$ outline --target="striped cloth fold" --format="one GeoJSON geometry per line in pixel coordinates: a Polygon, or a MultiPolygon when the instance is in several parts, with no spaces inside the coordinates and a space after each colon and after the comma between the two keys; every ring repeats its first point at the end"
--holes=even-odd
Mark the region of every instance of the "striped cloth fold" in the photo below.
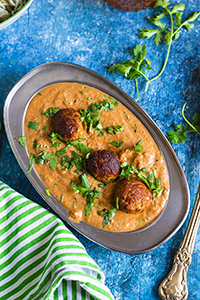
{"type": "Polygon", "coordinates": [[[12,189],[7,185],[0,181],[0,299],[3,300],[61,300],[92,300],[96,299],[103,300],[109,300],[114,299],[108,288],[104,284],[105,278],[102,271],[88,254],[83,246],[79,241],[66,227],[58,218],[37,204],[29,200],[12,189]]]}

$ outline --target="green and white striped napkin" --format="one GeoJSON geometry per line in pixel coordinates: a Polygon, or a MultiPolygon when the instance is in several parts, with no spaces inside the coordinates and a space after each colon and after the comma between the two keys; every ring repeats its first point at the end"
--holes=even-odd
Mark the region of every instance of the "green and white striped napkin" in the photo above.
{"type": "Polygon", "coordinates": [[[43,299],[54,300],[58,299],[61,300],[92,300],[96,299],[103,300],[109,300],[114,299],[108,288],[104,284],[105,277],[102,271],[88,254],[83,246],[58,218],[40,206],[16,192],[7,185],[0,181],[0,300],[39,300],[43,299]]]}

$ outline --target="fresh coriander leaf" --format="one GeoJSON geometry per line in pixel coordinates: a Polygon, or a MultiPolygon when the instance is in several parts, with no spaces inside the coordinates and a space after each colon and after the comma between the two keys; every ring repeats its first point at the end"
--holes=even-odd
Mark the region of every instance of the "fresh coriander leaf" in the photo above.
{"type": "Polygon", "coordinates": [[[42,159],[45,160],[49,161],[54,154],[54,152],[44,152],[42,155],[42,159]]]}
{"type": "Polygon", "coordinates": [[[175,126],[175,130],[171,130],[167,131],[167,137],[170,143],[180,143],[185,142],[187,141],[187,137],[186,133],[196,133],[200,135],[200,126],[197,125],[197,123],[200,123],[200,115],[197,113],[194,114],[193,121],[191,124],[185,116],[184,111],[186,104],[186,102],[183,106],[182,111],[182,116],[185,121],[188,125],[188,130],[184,125],[180,125],[180,124],[175,126]]]}
{"type": "Polygon", "coordinates": [[[114,141],[109,143],[109,144],[113,145],[117,148],[118,148],[123,144],[123,140],[122,142],[114,141]]]}
{"type": "Polygon", "coordinates": [[[173,6],[173,9],[171,11],[172,14],[176,14],[181,11],[184,11],[186,7],[185,4],[181,4],[173,6]]]}
{"type": "Polygon", "coordinates": [[[36,122],[28,121],[28,128],[30,128],[34,130],[36,130],[39,124],[40,123],[36,122]]]}
{"type": "Polygon", "coordinates": [[[72,151],[71,165],[74,166],[74,164],[77,168],[77,170],[82,172],[86,170],[86,163],[85,159],[77,154],[76,152],[72,151]]]}
{"type": "Polygon", "coordinates": [[[52,171],[57,168],[57,156],[52,157],[54,158],[50,158],[49,163],[50,168],[52,171]]]}
{"type": "Polygon", "coordinates": [[[154,8],[160,7],[165,8],[167,8],[170,4],[171,3],[167,0],[159,0],[155,3],[154,8]]]}
{"type": "Polygon", "coordinates": [[[176,127],[175,125],[175,130],[173,130],[167,131],[167,137],[170,143],[179,143],[186,142],[187,138],[186,134],[184,134],[188,132],[187,131],[184,125],[177,125],[176,127]]]}
{"type": "Polygon", "coordinates": [[[52,132],[48,135],[49,141],[50,139],[52,143],[51,147],[59,147],[61,143],[59,140],[62,140],[62,137],[57,133],[52,132]]]}
{"type": "Polygon", "coordinates": [[[105,229],[106,225],[107,225],[111,223],[111,218],[115,216],[117,209],[118,208],[113,208],[111,209],[110,209],[106,210],[108,209],[103,209],[103,212],[102,210],[104,218],[103,222],[103,226],[105,229]]]}
{"type": "Polygon", "coordinates": [[[64,170],[69,169],[71,160],[70,159],[68,155],[67,154],[63,156],[61,160],[61,165],[64,166],[64,170]]]}
{"type": "Polygon", "coordinates": [[[84,210],[85,215],[88,216],[89,216],[90,212],[91,212],[94,205],[94,200],[99,197],[100,193],[101,194],[100,190],[98,190],[95,188],[92,190],[90,186],[89,181],[86,174],[84,174],[79,176],[80,184],[76,184],[75,182],[71,181],[72,189],[73,189],[75,193],[80,193],[86,198],[86,202],[84,210]]]}
{"type": "Polygon", "coordinates": [[[182,28],[184,25],[188,31],[194,27],[194,26],[195,25],[190,23],[193,22],[197,20],[200,14],[200,12],[195,12],[195,13],[184,22],[183,21],[182,28]]]}
{"type": "Polygon", "coordinates": [[[27,146],[26,145],[26,136],[20,136],[17,138],[14,139],[17,140],[19,144],[23,147],[27,146]]]}
{"type": "Polygon", "coordinates": [[[33,148],[36,149],[37,149],[38,145],[37,144],[37,140],[35,139],[33,143],[33,148]]]}
{"type": "Polygon", "coordinates": [[[104,132],[102,130],[98,135],[98,137],[100,137],[104,136],[104,132]]]}
{"type": "Polygon", "coordinates": [[[134,166],[126,163],[122,163],[121,166],[121,171],[119,175],[119,179],[123,178],[127,178],[129,181],[130,177],[130,174],[135,174],[136,171],[134,166]]]}
{"type": "Polygon", "coordinates": [[[31,154],[29,160],[29,167],[27,171],[27,175],[28,174],[31,172],[35,158],[35,155],[33,154],[31,154]]]}
{"type": "Polygon", "coordinates": [[[60,156],[66,153],[66,147],[65,147],[61,149],[56,151],[55,155],[60,156]]]}
{"type": "Polygon", "coordinates": [[[112,126],[109,126],[105,128],[108,134],[113,135],[114,135],[122,131],[123,131],[124,128],[123,125],[116,125],[112,126]]]}
{"type": "Polygon", "coordinates": [[[134,147],[135,152],[136,154],[141,151],[143,150],[143,146],[141,144],[142,140],[140,140],[134,147]]]}
{"type": "Polygon", "coordinates": [[[107,183],[102,183],[98,184],[98,187],[102,188],[106,188],[104,187],[107,186],[107,183]]]}
{"type": "Polygon", "coordinates": [[[86,155],[88,153],[92,153],[93,151],[94,150],[90,148],[83,144],[78,140],[74,140],[76,141],[71,141],[67,142],[67,147],[69,147],[74,146],[77,151],[81,153],[84,153],[86,155]]]}
{"type": "Polygon", "coordinates": [[[94,126],[94,131],[97,132],[103,129],[103,127],[101,123],[99,121],[95,127],[94,126]]]}
{"type": "Polygon", "coordinates": [[[41,112],[41,115],[44,115],[48,118],[52,118],[60,109],[59,108],[55,108],[52,107],[48,108],[45,112],[41,112]]]}

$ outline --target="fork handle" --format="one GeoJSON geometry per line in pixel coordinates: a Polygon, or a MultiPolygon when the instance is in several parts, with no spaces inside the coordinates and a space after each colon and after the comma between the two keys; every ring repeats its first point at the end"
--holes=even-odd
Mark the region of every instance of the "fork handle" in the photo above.
{"type": "Polygon", "coordinates": [[[200,182],[199,185],[194,205],[189,222],[182,240],[176,253],[174,259],[173,265],[171,270],[166,278],[162,282],[158,290],[160,298],[163,300],[186,300],[188,296],[187,279],[187,272],[191,262],[193,249],[198,228],[200,220],[200,182]]]}

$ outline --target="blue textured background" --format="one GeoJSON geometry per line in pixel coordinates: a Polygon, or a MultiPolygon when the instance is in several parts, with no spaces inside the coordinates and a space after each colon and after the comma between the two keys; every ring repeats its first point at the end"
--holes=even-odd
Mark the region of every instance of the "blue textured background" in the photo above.
{"type": "MultiPolygon", "coordinates": [[[[81,65],[97,72],[114,82],[132,97],[136,98],[134,83],[124,78],[120,75],[113,75],[106,70],[110,64],[120,62],[131,58],[131,53],[136,44],[145,42],[138,37],[139,29],[150,25],[146,17],[152,14],[152,8],[136,13],[123,12],[111,6],[109,1],[101,0],[35,0],[27,12],[12,25],[0,31],[0,112],[1,124],[3,120],[3,106],[8,93],[21,77],[38,65],[53,61],[64,61],[81,65]]],[[[189,32],[182,30],[180,37],[172,46],[169,62],[163,75],[151,84],[148,92],[144,93],[145,82],[140,79],[140,96],[139,103],[153,119],[164,133],[175,125],[181,123],[185,124],[181,116],[181,108],[187,100],[186,115],[190,121],[196,111],[200,114],[200,54],[199,43],[200,19],[195,22],[195,27],[189,32]]],[[[159,248],[151,252],[140,255],[126,255],[105,249],[88,240],[70,228],[83,244],[88,252],[102,269],[106,276],[106,283],[114,295],[116,300],[150,300],[159,299],[158,292],[159,285],[171,269],[173,258],[187,225],[188,219],[175,236],[159,248]]],[[[30,184],[21,170],[11,150],[2,124],[0,151],[0,179],[21,193],[45,207],[49,209],[47,205],[40,197],[30,184]]],[[[187,177],[190,189],[192,207],[200,178],[200,136],[190,134],[186,143],[173,146],[187,177]]],[[[195,300],[200,299],[199,293],[200,289],[200,232],[199,230],[196,240],[192,261],[188,273],[189,300],[195,300]]],[[[148,58],[152,60],[153,68],[149,73],[150,78],[159,71],[166,53],[166,46],[155,46],[150,39],[145,41],[148,48],[148,58]]],[[[182,0],[180,1],[172,1],[172,4],[186,3],[185,18],[195,11],[200,11],[200,0],[182,0]]]]}

